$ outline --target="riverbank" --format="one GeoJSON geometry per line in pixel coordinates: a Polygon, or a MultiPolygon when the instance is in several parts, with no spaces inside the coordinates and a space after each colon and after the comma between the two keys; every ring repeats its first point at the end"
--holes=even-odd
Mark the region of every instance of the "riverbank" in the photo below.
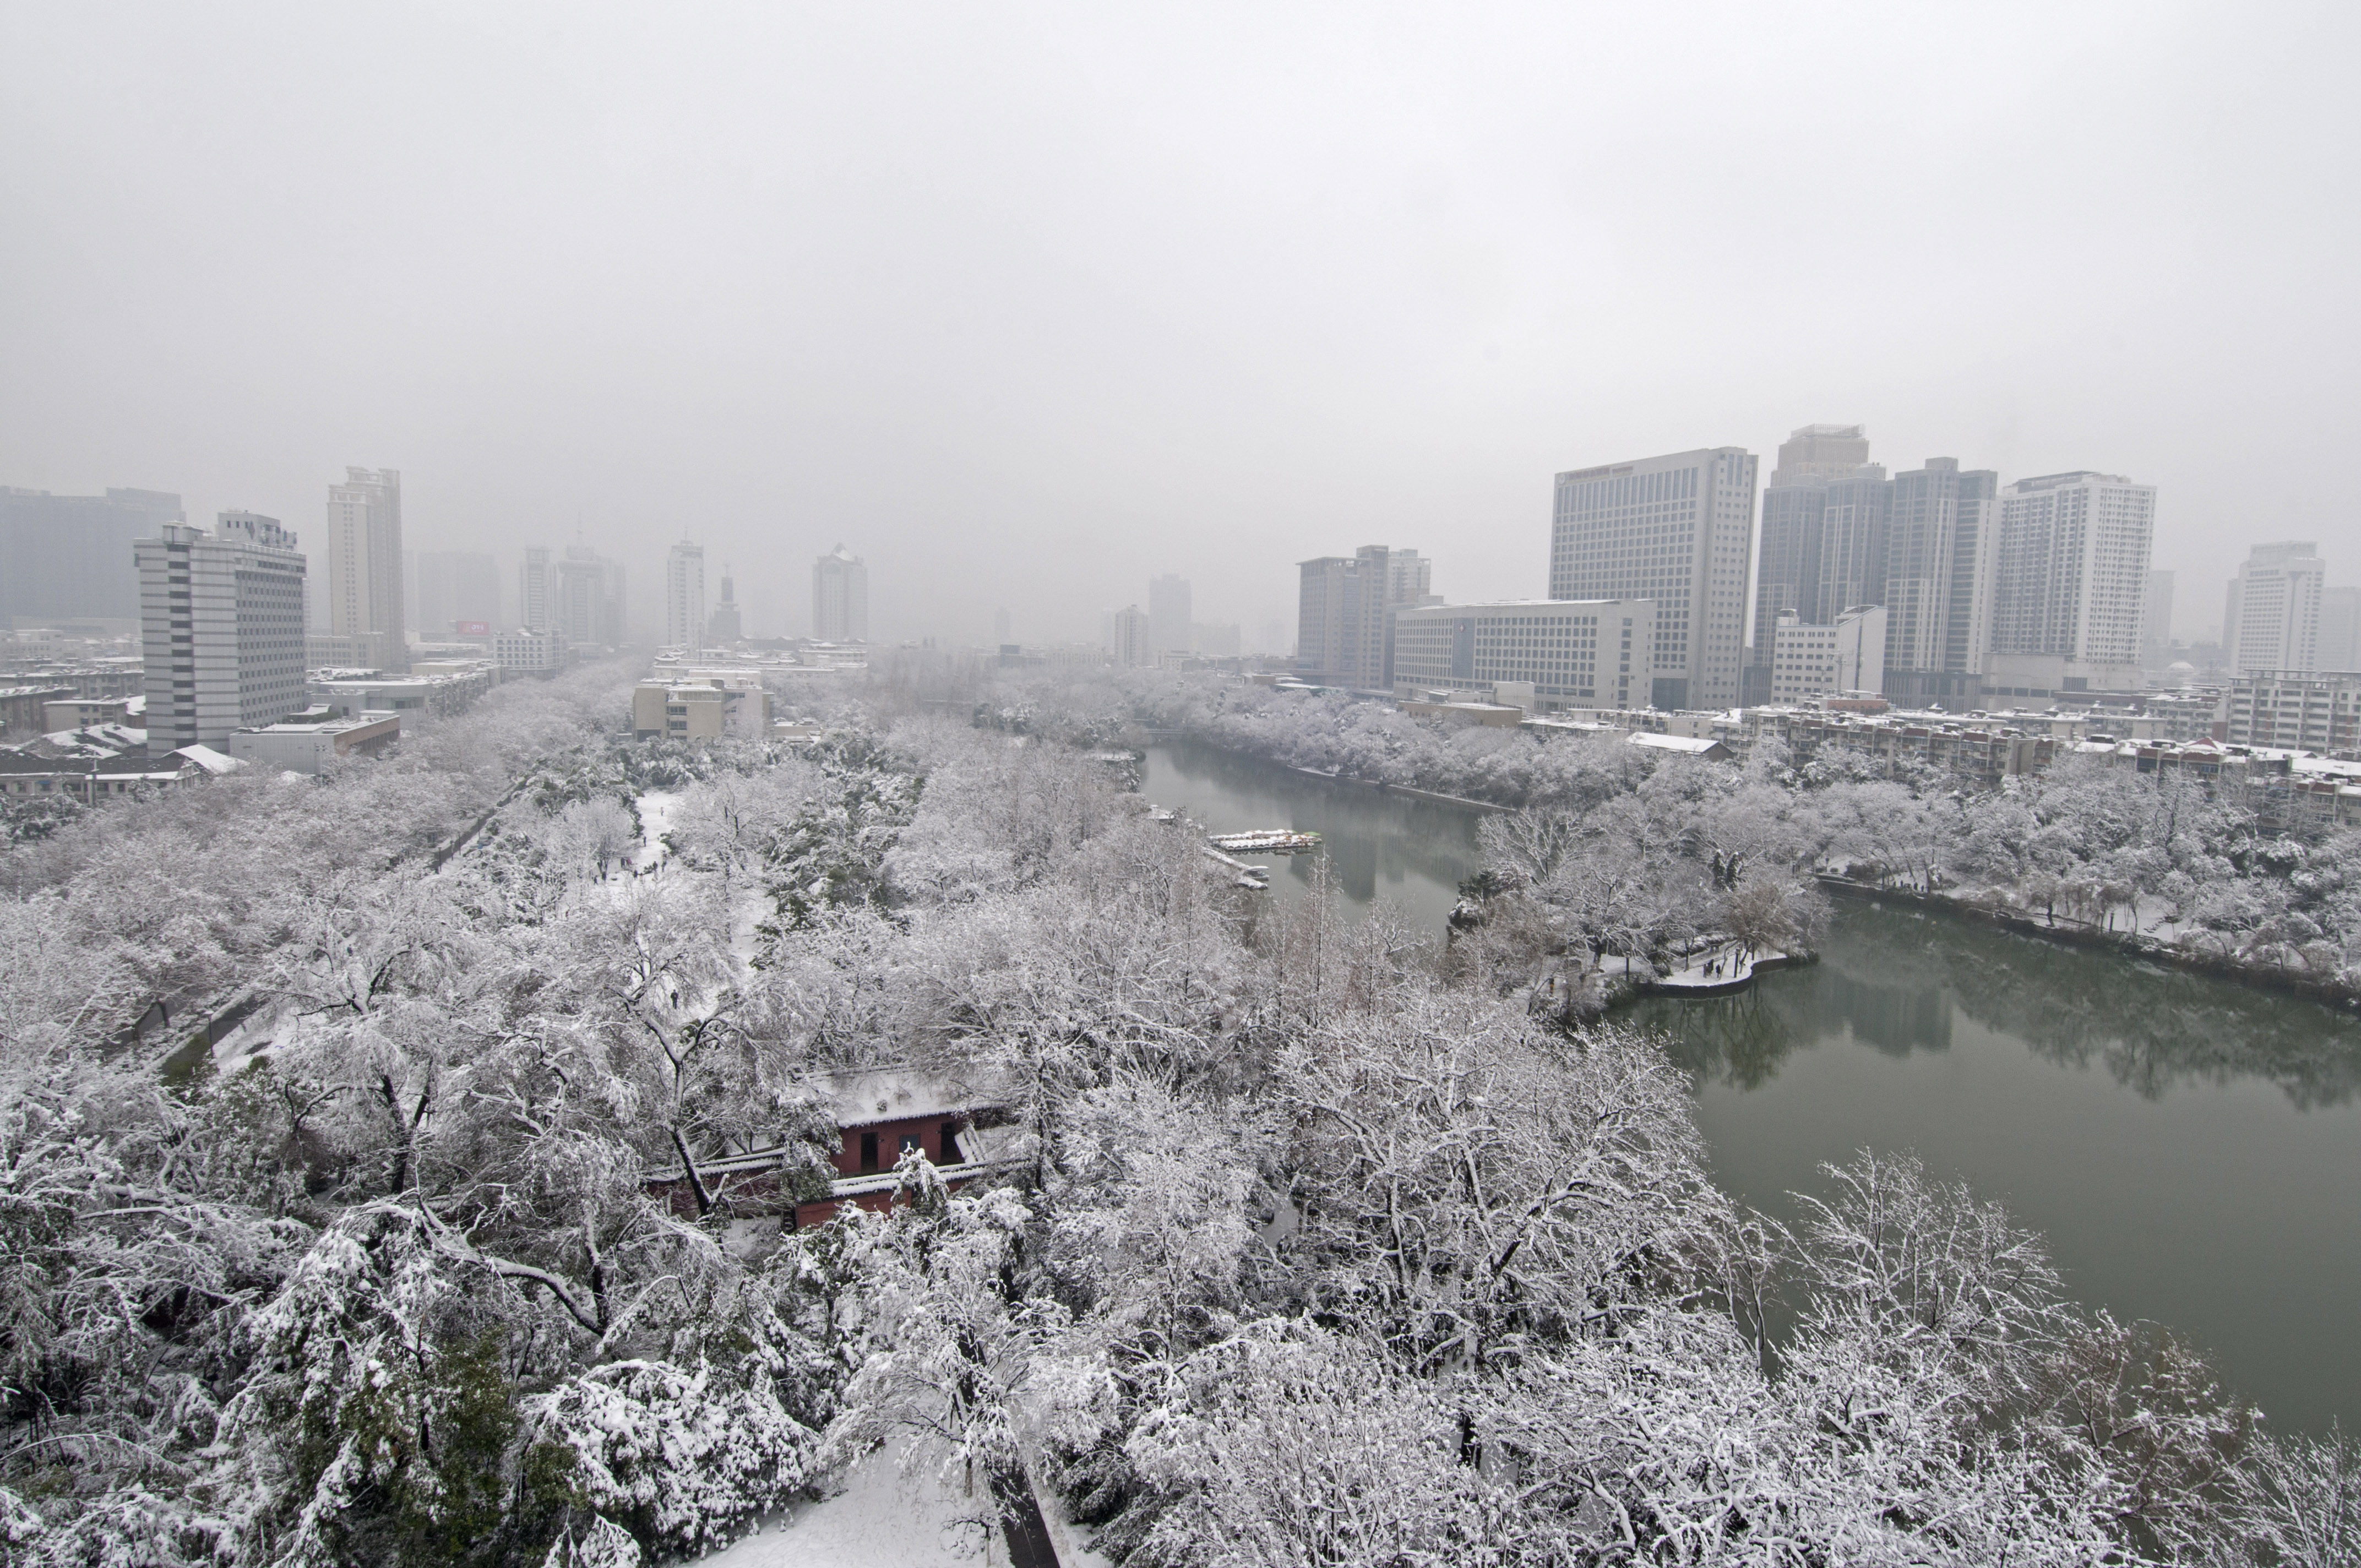
{"type": "Polygon", "coordinates": [[[1191,735],[1186,738],[1211,750],[1323,782],[1369,789],[1378,793],[1401,795],[1488,813],[1508,813],[1521,808],[1407,785],[1279,762],[1268,757],[1225,746],[1201,735],[1191,735]]]}
{"type": "Polygon", "coordinates": [[[1947,894],[1894,888],[1822,872],[1816,880],[1831,895],[1872,902],[1889,900],[2068,947],[2103,951],[2261,989],[2301,996],[2349,1012],[2361,1013],[2361,998],[2350,986],[2334,979],[2222,955],[2193,951],[2181,945],[2131,931],[2108,930],[2080,921],[2057,922],[2015,907],[1947,894]]]}

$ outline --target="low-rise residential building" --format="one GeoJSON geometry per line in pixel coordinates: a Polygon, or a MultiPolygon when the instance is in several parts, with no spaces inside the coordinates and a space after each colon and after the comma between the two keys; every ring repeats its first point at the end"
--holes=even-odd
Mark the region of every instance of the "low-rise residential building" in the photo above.
{"type": "Polygon", "coordinates": [[[642,682],[633,690],[632,724],[635,738],[703,741],[733,735],[756,740],[769,733],[773,718],[773,700],[758,672],[749,669],[691,670],[642,682]]]}
{"type": "Polygon", "coordinates": [[[191,783],[235,770],[240,764],[217,751],[198,744],[151,755],[144,730],[115,724],[53,733],[28,746],[0,749],[0,796],[14,798],[69,795],[86,803],[191,783]]]}
{"type": "Polygon", "coordinates": [[[0,730],[47,730],[56,727],[49,723],[48,709],[52,703],[74,700],[73,689],[63,685],[37,685],[0,686],[0,730]]]}
{"type": "Polygon", "coordinates": [[[14,690],[38,689],[62,696],[102,697],[142,696],[145,679],[143,659],[136,654],[73,663],[21,666],[7,671],[6,678],[14,690]]]}
{"type": "Polygon", "coordinates": [[[1743,710],[1730,718],[1725,737],[1741,754],[1749,754],[1766,739],[1784,744],[1798,765],[1825,750],[1846,750],[1875,760],[1889,773],[1900,765],[1940,768],[1989,788],[2006,777],[2043,771],[2056,754],[2060,741],[2052,736],[2030,734],[2012,725],[1926,714],[1896,713],[1872,715],[1808,707],[1768,707],[1743,710]]]}
{"type": "Polygon", "coordinates": [[[314,775],[336,762],[358,756],[376,757],[401,737],[401,719],[396,714],[369,712],[336,716],[316,708],[277,723],[234,730],[229,739],[229,755],[240,761],[287,772],[314,775]]]}
{"type": "Polygon", "coordinates": [[[1399,703],[1400,710],[1411,717],[1441,718],[1453,723],[1494,728],[1515,728],[1525,719],[1527,710],[1518,706],[1468,701],[1435,701],[1411,699],[1399,703]]]}
{"type": "Polygon", "coordinates": [[[2264,670],[2234,676],[2223,704],[2221,737],[2228,744],[2288,748],[2337,755],[2353,755],[2361,745],[2361,673],[2264,670]]]}
{"type": "Polygon", "coordinates": [[[1393,609],[1392,672],[1397,700],[1422,700],[1422,692],[1435,688],[1490,693],[1499,682],[1530,688],[1533,712],[1556,714],[1575,707],[1645,706],[1653,678],[1655,603],[1647,599],[1519,600],[1465,606],[1413,605],[1393,609]]]}
{"type": "Polygon", "coordinates": [[[1850,693],[1874,694],[1883,690],[1888,612],[1882,607],[1848,609],[1828,624],[1806,623],[1793,611],[1783,611],[1776,619],[1771,664],[1771,700],[1776,703],[1793,703],[1850,693]]]}
{"type": "Polygon", "coordinates": [[[367,712],[392,712],[401,718],[406,731],[410,721],[422,716],[448,717],[463,711],[495,684],[499,671],[489,661],[474,661],[463,667],[413,665],[408,675],[317,672],[306,685],[310,704],[340,717],[367,712]]]}
{"type": "Polygon", "coordinates": [[[553,630],[526,630],[499,631],[489,639],[492,661],[504,673],[544,674],[563,668],[568,660],[567,643],[562,634],[553,630]]]}
{"type": "Polygon", "coordinates": [[[137,723],[133,714],[144,706],[138,697],[86,698],[69,696],[51,699],[43,704],[41,729],[46,732],[78,729],[98,725],[137,723]]]}

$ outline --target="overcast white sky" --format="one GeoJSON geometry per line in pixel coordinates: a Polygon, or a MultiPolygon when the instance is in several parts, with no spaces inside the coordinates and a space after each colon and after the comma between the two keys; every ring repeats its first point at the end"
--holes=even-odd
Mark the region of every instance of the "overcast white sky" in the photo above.
{"type": "Polygon", "coordinates": [[[247,505],[313,530],[346,463],[401,467],[412,546],[517,549],[583,535],[653,587],[665,543],[686,535],[735,564],[752,630],[807,630],[810,558],[841,540],[868,558],[875,634],[983,641],[1004,603],[1027,641],[1084,636],[1163,568],[1193,579],[1198,616],[1291,639],[1296,559],[1377,543],[1423,549],[1451,599],[1543,592],[1551,475],[1561,468],[1730,442],[1770,455],[1793,425],[1861,420],[1890,467],[1944,454],[2010,477],[2095,466],[2160,486],[2157,565],[2177,570],[2184,632],[2219,621],[2222,582],[2251,541],[2317,536],[2337,581],[2361,582],[2356,457],[2357,8],[2350,5],[64,5],[0,0],[0,482],[71,492],[120,484],[181,491],[194,521],[247,505]]]}

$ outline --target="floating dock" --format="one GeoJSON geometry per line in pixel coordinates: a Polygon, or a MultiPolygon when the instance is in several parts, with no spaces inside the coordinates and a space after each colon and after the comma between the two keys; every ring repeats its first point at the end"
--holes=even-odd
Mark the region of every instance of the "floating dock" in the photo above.
{"type": "Polygon", "coordinates": [[[1320,849],[1321,838],[1319,833],[1278,829],[1209,835],[1208,842],[1217,849],[1235,854],[1293,854],[1312,852],[1320,849]]]}

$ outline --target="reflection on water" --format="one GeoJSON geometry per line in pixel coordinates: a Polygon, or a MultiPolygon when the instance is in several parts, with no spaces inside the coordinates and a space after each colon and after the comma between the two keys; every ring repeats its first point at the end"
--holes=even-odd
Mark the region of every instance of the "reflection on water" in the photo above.
{"type": "MultiPolygon", "coordinates": [[[[1148,748],[1140,792],[1161,806],[1183,810],[1213,833],[1280,828],[1320,832],[1334,883],[1351,913],[1359,914],[1380,897],[1401,908],[1420,928],[1441,936],[1459,884],[1481,863],[1475,828],[1482,814],[1472,809],[1320,779],[1191,741],[1177,740],[1148,748]]],[[[1299,897],[1311,883],[1315,856],[1245,857],[1270,868],[1274,894],[1299,897]]]]}
{"type": "Polygon", "coordinates": [[[1752,994],[1687,1003],[1643,1002],[1629,1014],[1668,1032],[1675,1058],[1698,1081],[1751,1089],[1770,1077],[1787,1054],[1838,1032],[1894,1057],[1949,1047],[1955,1013],[1993,1031],[2019,1038],[2035,1056],[2066,1068],[2101,1067],[2116,1083],[2153,1100],[2179,1085],[2222,1084],[2250,1079],[2274,1083],[2301,1110],[2348,1105],[2361,1088],[2361,1021],[2320,1003],[2002,932],[1967,921],[1846,903],[1821,963],[1767,978],[1752,994]]]}
{"type": "Polygon", "coordinates": [[[2258,1399],[2282,1427],[2361,1422],[2361,1346],[2354,1343],[2352,1301],[2361,1299],[2361,1019],[2308,1001],[2002,933],[1967,921],[1843,903],[1820,964],[1769,975],[1749,994],[1689,1002],[1647,999],[1624,1015],[1660,1029],[1697,1091],[1700,1120],[1724,1185],[1758,1207],[1789,1214],[1788,1190],[1817,1186],[1815,1167],[1862,1146],[1916,1148],[1935,1170],[1963,1176],[2046,1232],[2077,1296],[2125,1315],[2162,1321],[2208,1346],[2234,1386],[2258,1399]]]}

